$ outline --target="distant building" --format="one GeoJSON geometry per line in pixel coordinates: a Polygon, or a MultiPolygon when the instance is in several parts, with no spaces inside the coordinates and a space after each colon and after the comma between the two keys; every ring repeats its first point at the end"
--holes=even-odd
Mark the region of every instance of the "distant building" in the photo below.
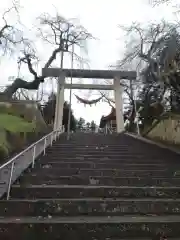
{"type": "MultiPolygon", "coordinates": [[[[111,131],[116,131],[116,110],[113,106],[110,113],[106,116],[102,116],[100,122],[99,128],[102,129],[111,129],[111,131]]],[[[129,122],[129,121],[131,114],[131,109],[130,109],[125,112],[124,111],[123,117],[124,115],[124,126],[126,126],[129,122]]]]}
{"type": "Polygon", "coordinates": [[[100,122],[99,128],[103,129],[108,128],[115,130],[116,130],[116,110],[113,106],[110,113],[110,114],[106,116],[102,116],[100,122]]]}

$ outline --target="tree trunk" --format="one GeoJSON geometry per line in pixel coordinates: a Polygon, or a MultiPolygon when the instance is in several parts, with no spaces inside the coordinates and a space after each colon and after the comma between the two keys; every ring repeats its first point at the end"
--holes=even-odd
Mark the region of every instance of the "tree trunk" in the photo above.
{"type": "Polygon", "coordinates": [[[34,81],[28,82],[20,78],[16,78],[14,82],[9,86],[5,89],[5,90],[1,95],[8,99],[12,98],[13,94],[19,89],[36,90],[38,89],[41,82],[44,82],[44,78],[42,77],[38,77],[33,80],[34,81]]]}

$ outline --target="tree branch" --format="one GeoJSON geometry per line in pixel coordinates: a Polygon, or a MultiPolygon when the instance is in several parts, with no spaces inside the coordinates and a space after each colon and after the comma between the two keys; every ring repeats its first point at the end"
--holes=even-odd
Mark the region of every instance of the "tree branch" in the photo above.
{"type": "Polygon", "coordinates": [[[44,79],[41,78],[43,77],[38,77],[31,82],[24,81],[24,80],[20,78],[16,78],[14,82],[8,87],[6,89],[3,94],[8,98],[11,98],[14,93],[19,89],[21,88],[29,90],[36,90],[38,89],[40,84],[44,79]]]}
{"type": "MultiPolygon", "coordinates": [[[[68,51],[68,47],[74,44],[77,45],[82,46],[81,42],[86,40],[92,36],[90,33],[86,32],[84,28],[80,25],[76,26],[69,21],[66,20],[57,14],[56,17],[52,17],[46,14],[45,14],[40,18],[41,29],[39,29],[41,32],[41,36],[45,41],[54,45],[55,47],[47,61],[44,66],[46,68],[50,67],[53,62],[56,58],[58,53],[62,51],[68,51]],[[66,29],[64,29],[64,24],[66,25],[66,29]],[[44,32],[42,27],[45,27],[44,32]]],[[[34,70],[33,66],[34,62],[32,60],[37,59],[35,60],[39,59],[36,57],[37,53],[28,46],[28,49],[23,51],[23,57],[19,58],[19,64],[22,63],[28,64],[27,65],[30,73],[33,75],[34,79],[32,82],[27,82],[20,78],[16,78],[12,85],[5,90],[4,94],[10,97],[20,88],[31,90],[37,90],[41,82],[44,82],[45,76],[38,76],[38,73],[34,70]]]]}
{"type": "Polygon", "coordinates": [[[0,47],[2,51],[3,49],[3,55],[7,53],[8,49],[10,51],[12,51],[14,47],[18,44],[22,43],[24,40],[23,36],[21,31],[15,28],[15,23],[13,27],[13,25],[7,23],[6,16],[8,14],[13,10],[18,14],[18,8],[17,3],[13,3],[13,6],[5,11],[3,14],[2,18],[4,22],[4,24],[0,29],[0,47]]]}
{"type": "Polygon", "coordinates": [[[51,55],[48,60],[44,66],[44,68],[46,68],[50,67],[50,66],[52,63],[56,58],[58,53],[61,53],[59,52],[63,51],[62,47],[60,46],[54,50],[53,51],[51,55]]]}
{"type": "Polygon", "coordinates": [[[35,78],[39,77],[38,76],[36,72],[33,68],[32,62],[32,58],[35,58],[35,56],[32,56],[34,55],[24,53],[25,56],[19,59],[18,64],[21,64],[21,62],[27,63],[29,71],[34,77],[35,78]]]}

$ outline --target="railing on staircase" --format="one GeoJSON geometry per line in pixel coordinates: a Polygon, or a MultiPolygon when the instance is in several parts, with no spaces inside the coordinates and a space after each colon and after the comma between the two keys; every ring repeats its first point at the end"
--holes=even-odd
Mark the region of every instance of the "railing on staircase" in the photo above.
{"type": "Polygon", "coordinates": [[[110,127],[106,126],[104,130],[104,133],[107,134],[111,134],[115,132],[116,132],[116,127],[110,127]]]}
{"type": "Polygon", "coordinates": [[[9,200],[10,196],[11,186],[17,179],[22,173],[25,169],[26,169],[30,166],[30,164],[33,169],[35,165],[35,159],[41,154],[45,155],[46,153],[46,149],[48,146],[52,146],[54,140],[55,142],[59,136],[63,131],[63,129],[61,130],[57,130],[50,133],[43,137],[39,140],[31,145],[27,148],[12,158],[7,162],[4,164],[0,166],[0,197],[2,197],[6,192],[7,194],[7,200],[9,200]]]}

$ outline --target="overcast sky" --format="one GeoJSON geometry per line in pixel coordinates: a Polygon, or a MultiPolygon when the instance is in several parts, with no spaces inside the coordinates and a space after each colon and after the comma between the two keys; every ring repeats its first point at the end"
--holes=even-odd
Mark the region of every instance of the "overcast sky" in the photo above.
{"type": "MultiPolygon", "coordinates": [[[[145,22],[162,19],[164,17],[167,19],[172,19],[172,7],[162,6],[154,9],[147,4],[148,0],[96,0],[87,1],[85,0],[53,0],[49,1],[21,0],[20,2],[22,7],[20,13],[22,23],[28,28],[32,28],[32,26],[35,22],[35,18],[45,11],[51,14],[55,14],[55,9],[66,18],[79,18],[82,25],[88,29],[98,40],[90,43],[88,47],[88,54],[91,69],[107,69],[108,65],[123,57],[124,41],[123,34],[117,26],[118,24],[125,25],[130,24],[135,21],[145,22]]],[[[72,107],[77,118],[81,116],[89,121],[94,120],[99,124],[100,117],[109,113],[111,108],[105,103],[100,103],[95,106],[89,107],[84,107],[83,104],[78,103],[74,96],[72,102],[72,107]]],[[[15,59],[8,60],[1,59],[0,64],[1,70],[0,85],[7,84],[8,75],[17,75],[17,65],[15,59]]],[[[97,91],[95,95],[85,90],[83,91],[74,91],[81,97],[89,97],[89,99],[97,98],[97,91]]],[[[41,58],[46,59],[48,49],[43,49],[43,43],[40,47],[38,43],[41,58]]],[[[1,2],[0,9],[1,12],[9,6],[11,1],[6,0],[1,2]]],[[[65,95],[67,101],[69,98],[69,92],[67,89],[65,95]]],[[[65,67],[69,67],[69,63],[66,59],[65,67]]],[[[46,88],[48,88],[46,83],[46,88]]]]}

